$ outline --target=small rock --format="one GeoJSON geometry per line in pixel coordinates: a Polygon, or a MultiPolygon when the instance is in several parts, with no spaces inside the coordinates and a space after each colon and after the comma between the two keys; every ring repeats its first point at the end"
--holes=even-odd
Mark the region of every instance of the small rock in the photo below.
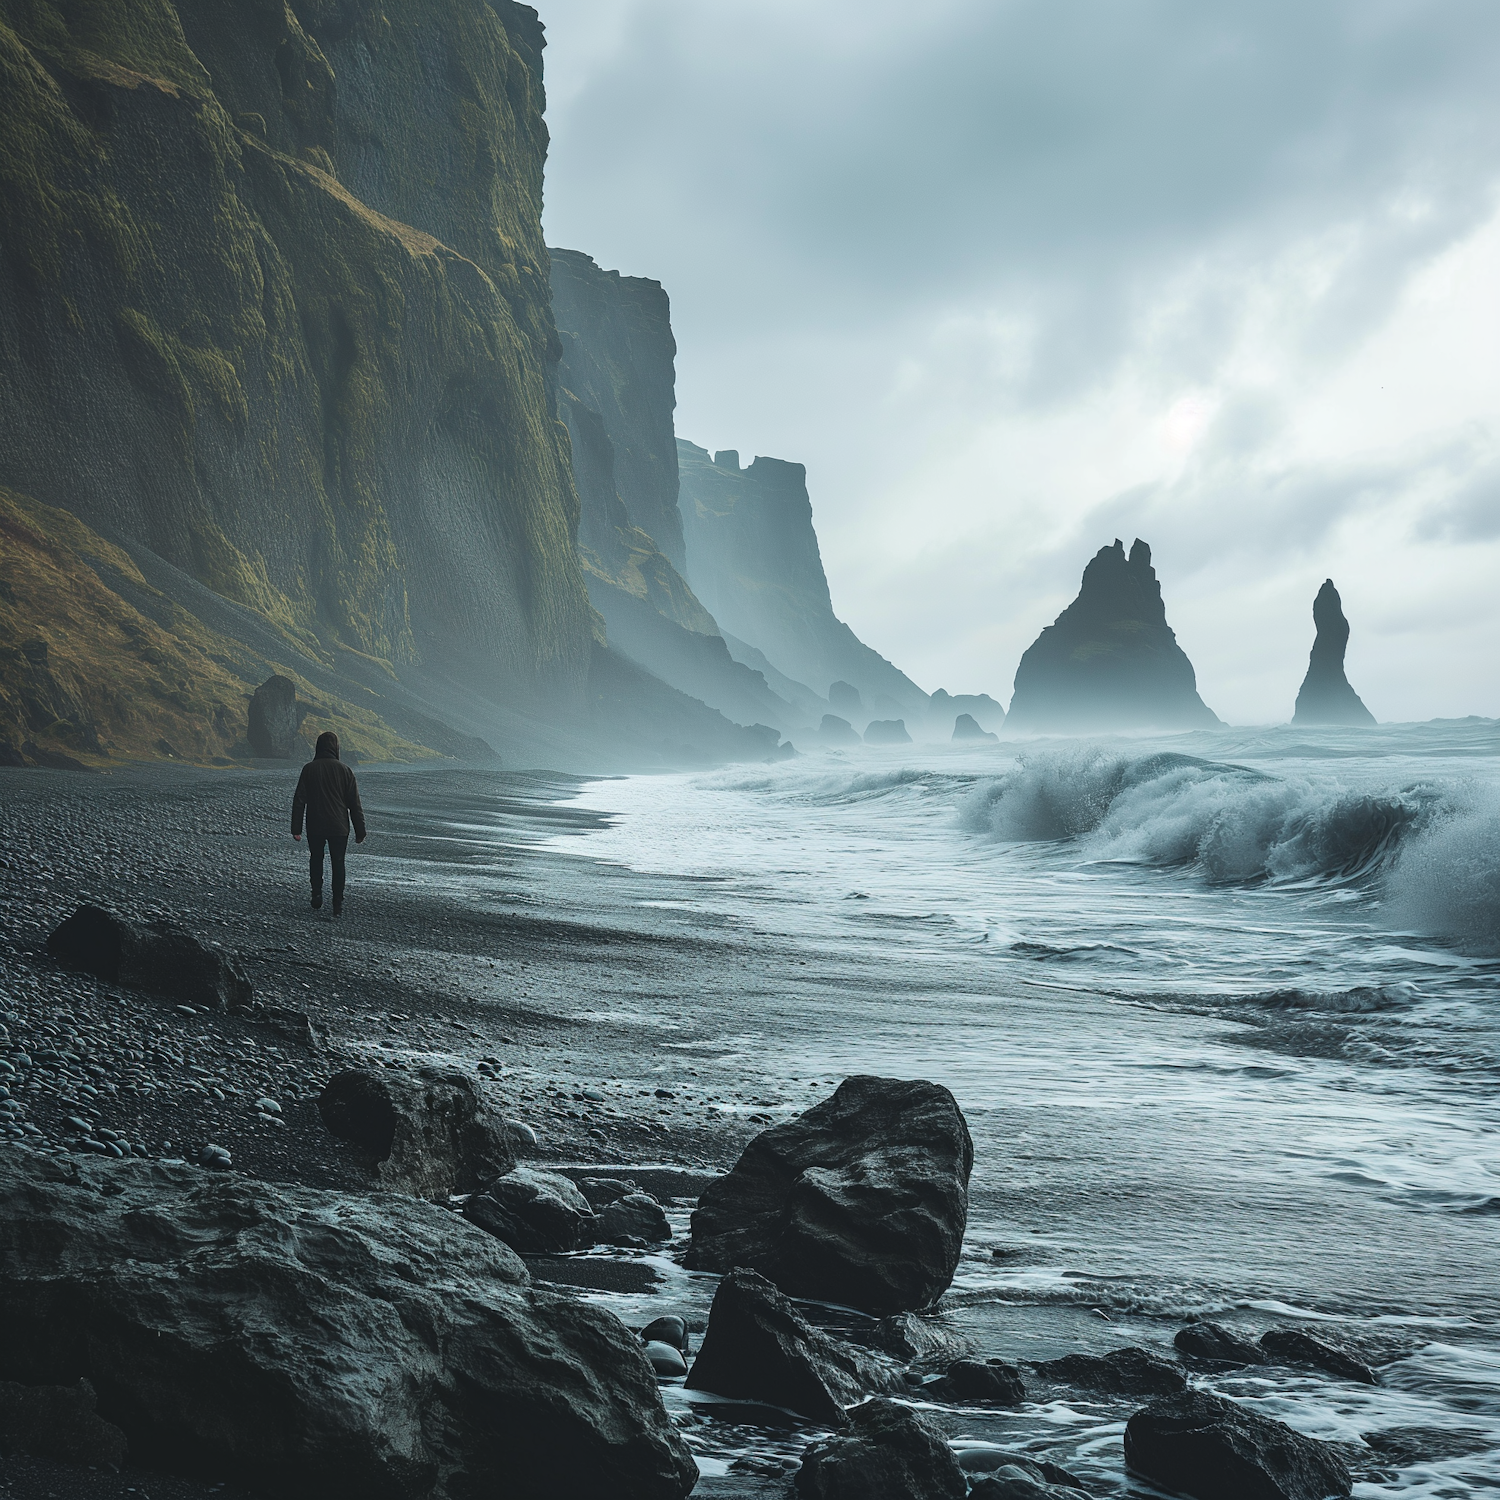
{"type": "Polygon", "coordinates": [[[640,1337],[644,1343],[657,1342],[665,1343],[685,1355],[690,1352],[689,1333],[686,1320],[679,1316],[669,1315],[654,1319],[641,1330],[640,1337]]]}
{"type": "Polygon", "coordinates": [[[976,1483],[969,1495],[969,1500],[1093,1500],[1088,1492],[1076,1486],[1052,1483],[1045,1479],[1037,1466],[1021,1461],[1013,1461],[999,1467],[976,1483]]]}
{"type": "Polygon", "coordinates": [[[1011,1406],[1018,1406],[1026,1400],[1026,1392],[1020,1371],[1014,1365],[998,1360],[981,1361],[964,1359],[955,1361],[938,1381],[933,1382],[925,1388],[943,1400],[1011,1406]]]}
{"type": "Polygon", "coordinates": [[[636,1190],[614,1200],[599,1211],[594,1226],[595,1243],[623,1245],[633,1240],[645,1245],[671,1240],[671,1226],[660,1203],[648,1194],[636,1190]]]}
{"type": "Polygon", "coordinates": [[[464,1206],[464,1217],[522,1254],[542,1254],[574,1251],[593,1242],[594,1219],[587,1201],[568,1177],[528,1167],[518,1167],[496,1179],[482,1192],[471,1195],[464,1206]]]}
{"type": "Polygon", "coordinates": [[[279,1116],[282,1112],[279,1102],[269,1097],[262,1097],[256,1101],[255,1109],[260,1112],[279,1116]]]}
{"type": "Polygon", "coordinates": [[[231,1153],[224,1147],[212,1143],[204,1145],[198,1155],[199,1165],[212,1170],[229,1170],[233,1167],[231,1153]]]}
{"type": "Polygon", "coordinates": [[[1124,1395],[1164,1395],[1181,1391],[1187,1384],[1185,1375],[1179,1367],[1143,1349],[1132,1346],[1113,1351],[1103,1356],[1071,1355],[1055,1360],[1035,1363],[1034,1367],[1044,1378],[1107,1394],[1124,1395]]]}
{"type": "Polygon", "coordinates": [[[595,1090],[590,1090],[586,1089],[581,1092],[581,1097],[587,1101],[599,1103],[605,1102],[605,1095],[595,1090]]]}
{"type": "Polygon", "coordinates": [[[1345,1379],[1369,1385],[1379,1385],[1380,1378],[1371,1368],[1348,1351],[1326,1339],[1297,1328],[1279,1327],[1268,1330],[1260,1340],[1260,1347],[1274,1362],[1315,1368],[1345,1379]]]}
{"type": "Polygon", "coordinates": [[[681,1352],[669,1344],[659,1341],[647,1341],[645,1345],[646,1355],[658,1376],[672,1377],[685,1376],[687,1372],[687,1364],[681,1352]]]}
{"type": "Polygon", "coordinates": [[[1205,1363],[1234,1366],[1262,1364],[1266,1362],[1266,1354],[1253,1343],[1219,1324],[1201,1320],[1182,1329],[1174,1337],[1174,1344],[1180,1354],[1205,1363]]]}
{"type": "Polygon", "coordinates": [[[850,1431],[810,1445],[794,1478],[793,1493],[802,1500],[964,1500],[967,1487],[963,1473],[942,1432],[907,1407],[879,1397],[854,1408],[846,1415],[850,1431]]]}
{"type": "Polygon", "coordinates": [[[673,1100],[677,1097],[672,1091],[658,1087],[654,1092],[655,1097],[659,1099],[673,1100]]]}

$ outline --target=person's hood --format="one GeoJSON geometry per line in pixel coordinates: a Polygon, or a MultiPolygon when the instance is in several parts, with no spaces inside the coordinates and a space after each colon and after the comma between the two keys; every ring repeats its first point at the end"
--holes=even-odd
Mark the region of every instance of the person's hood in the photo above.
{"type": "Polygon", "coordinates": [[[315,749],[315,759],[333,759],[338,760],[340,756],[338,751],[326,749],[315,749]]]}

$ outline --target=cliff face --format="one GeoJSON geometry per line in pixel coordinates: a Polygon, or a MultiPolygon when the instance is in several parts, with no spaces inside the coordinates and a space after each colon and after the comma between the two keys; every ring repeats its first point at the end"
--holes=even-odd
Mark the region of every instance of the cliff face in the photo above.
{"type": "Polygon", "coordinates": [[[690,585],[730,638],[747,643],[789,677],[824,695],[835,680],[857,686],[867,708],[876,713],[891,705],[904,711],[920,712],[928,696],[893,665],[863,643],[834,615],[817,539],[803,465],[759,456],[743,470],[734,451],[715,454],[679,439],[680,500],[690,585]]]}
{"type": "Polygon", "coordinates": [[[1220,722],[1197,695],[1194,669],[1167,623],[1164,604],[1147,544],[1137,539],[1127,556],[1120,540],[1100,550],[1086,568],[1078,597],[1023,655],[1015,677],[1014,694],[1005,724],[1012,731],[1070,733],[1129,728],[1192,728],[1213,726],[1220,722]]]}
{"type": "Polygon", "coordinates": [[[573,541],[578,516],[565,435],[553,412],[547,254],[538,227],[546,138],[540,77],[541,29],[532,10],[500,0],[298,0],[113,0],[107,5],[0,0],[0,483],[149,552],[328,660],[339,650],[407,672],[439,668],[486,699],[584,703],[592,646],[590,615],[573,541]]]}
{"type": "Polygon", "coordinates": [[[1296,700],[1293,724],[1373,725],[1376,721],[1347,680],[1344,663],[1350,628],[1342,610],[1340,595],[1330,579],[1325,581],[1314,601],[1313,614],[1316,632],[1307,673],[1296,700]]]}

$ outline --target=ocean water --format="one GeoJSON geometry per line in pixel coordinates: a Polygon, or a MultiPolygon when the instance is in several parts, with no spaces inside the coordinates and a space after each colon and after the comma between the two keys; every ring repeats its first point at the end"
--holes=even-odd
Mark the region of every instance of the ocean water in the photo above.
{"type": "MultiPolygon", "coordinates": [[[[567,803],[573,822],[535,838],[557,856],[535,897],[619,926],[708,943],[743,958],[743,984],[640,986],[598,1004],[657,1036],[661,1052],[747,1110],[773,1104],[784,1113],[853,1071],[933,1079],[953,1089],[974,1132],[976,1162],[965,1256],[943,1308],[982,1354],[1023,1360],[1139,1342],[1165,1348],[1184,1321],[1209,1315],[1254,1334],[1277,1322],[1327,1328],[1367,1350],[1383,1383],[1362,1387],[1312,1372],[1262,1368],[1208,1380],[1311,1433],[1359,1445],[1359,1496],[1450,1497],[1500,1492],[1500,722],[1471,720],[1364,730],[1226,730],[1160,738],[903,747],[811,755],[773,766],[586,782],[567,803]]],[[[1045,1451],[1109,1493],[1140,1492],[1121,1467],[1120,1434],[1135,1401],[1042,1398],[1016,1414],[960,1413],[967,1438],[1045,1451]]],[[[671,1398],[708,1474],[734,1462],[789,1463],[806,1435],[716,1418],[709,1404],[676,1391],[671,1398]]],[[[672,1297],[702,1311],[713,1286],[662,1261],[672,1297]]]]}

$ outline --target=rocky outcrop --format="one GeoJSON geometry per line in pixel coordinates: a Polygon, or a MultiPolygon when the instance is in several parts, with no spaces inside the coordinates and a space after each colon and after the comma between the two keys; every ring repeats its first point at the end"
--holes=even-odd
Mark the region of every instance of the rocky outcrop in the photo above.
{"type": "Polygon", "coordinates": [[[1211,1393],[1195,1389],[1155,1402],[1130,1418],[1124,1436],[1125,1460],[1131,1470],[1165,1489],[1205,1500],[1320,1500],[1351,1494],[1352,1480],[1347,1467],[1332,1445],[1303,1436],[1287,1425],[1211,1393]]]}
{"type": "Polygon", "coordinates": [[[857,745],[863,742],[861,736],[846,719],[830,714],[824,714],[821,720],[818,731],[818,737],[821,743],[830,746],[842,746],[857,745]]]}
{"type": "Polygon", "coordinates": [[[865,743],[875,745],[900,744],[911,744],[912,740],[903,720],[873,720],[867,725],[863,738],[865,743]]]}
{"type": "Polygon", "coordinates": [[[1184,1389],[1187,1378],[1180,1367],[1141,1348],[1129,1346],[1100,1356],[1077,1354],[1035,1364],[1034,1369],[1045,1379],[1107,1394],[1145,1396],[1170,1394],[1184,1389]]]}
{"type": "Polygon", "coordinates": [[[807,1450],[793,1483],[792,1494],[800,1500],[964,1500],[968,1485],[942,1430],[907,1407],[878,1397],[849,1412],[850,1431],[813,1444],[807,1450]]]}
{"type": "Polygon", "coordinates": [[[464,1206],[464,1218],[522,1254],[547,1254],[576,1251],[594,1242],[594,1215],[586,1198],[568,1178],[522,1165],[495,1179],[483,1191],[471,1194],[464,1206]]]}
{"type": "Polygon", "coordinates": [[[1022,1373],[1013,1365],[998,1359],[984,1361],[964,1359],[952,1362],[940,1379],[924,1388],[940,1399],[949,1401],[1007,1406],[1019,1406],[1027,1397],[1022,1373]]]}
{"type": "Polygon", "coordinates": [[[423,1068],[410,1075],[394,1070],[348,1069],[333,1075],[316,1101],[326,1129],[355,1148],[375,1184],[388,1191],[444,1201],[451,1194],[476,1192],[515,1168],[518,1140],[511,1128],[488,1109],[471,1078],[455,1070],[423,1068]]]}
{"type": "Polygon", "coordinates": [[[969,1500],[1091,1500],[1089,1492],[1077,1486],[1048,1481],[1039,1466],[1022,1459],[1002,1465],[979,1481],[969,1492],[969,1500]]]}
{"type": "Polygon", "coordinates": [[[897,1373],[875,1359],[814,1329],[772,1284],[751,1270],[737,1269],[725,1276],[716,1290],[701,1348],[687,1375],[687,1387],[727,1397],[764,1402],[833,1427],[844,1423],[844,1409],[872,1391],[899,1387],[897,1373]]]}
{"type": "Polygon", "coordinates": [[[798,1118],[762,1132],[749,1143],[734,1168],[704,1190],[692,1219],[692,1241],[685,1263],[695,1269],[725,1272],[741,1266],[755,1269],[790,1295],[827,1300],[882,1314],[927,1307],[949,1286],[956,1268],[967,1217],[967,1187],[974,1154],[967,1125],[950,1091],[934,1083],[861,1076],[845,1080],[832,1096],[798,1118]]]}
{"type": "Polygon", "coordinates": [[[1194,669],[1170,628],[1148,545],[1137,538],[1127,555],[1120,540],[1100,550],[1086,568],[1078,597],[1023,655],[1017,671],[1006,727],[1012,732],[1075,733],[1138,728],[1181,729],[1212,727],[1220,722],[1197,694],[1194,669]]]}
{"type": "Polygon", "coordinates": [[[256,688],[249,705],[247,738],[255,755],[270,758],[289,758],[298,744],[300,720],[297,708],[295,683],[277,673],[256,688]]]}
{"type": "Polygon", "coordinates": [[[1315,1368],[1353,1382],[1369,1385],[1379,1385],[1379,1376],[1366,1363],[1350,1351],[1329,1339],[1299,1328],[1277,1327],[1267,1331],[1260,1340],[1260,1348],[1271,1362],[1315,1368]]]}
{"type": "MultiPolygon", "coordinates": [[[[835,682],[851,685],[872,711],[895,715],[920,712],[927,695],[893,665],[863,643],[835,616],[823,567],[802,465],[760,456],[742,470],[737,452],[726,451],[715,454],[679,439],[680,500],[689,584],[725,633],[760,650],[781,672],[826,694],[835,682]]],[[[849,711],[830,700],[829,706],[843,718],[849,711]]]]}
{"type": "Polygon", "coordinates": [[[248,1008],[254,999],[251,983],[238,962],[218,949],[206,946],[190,934],[163,922],[146,925],[129,922],[93,905],[83,905],[54,929],[47,941],[48,952],[64,967],[88,973],[106,981],[167,996],[182,1003],[215,1009],[248,1008]]]}
{"type": "MultiPolygon", "coordinates": [[[[573,541],[575,501],[565,437],[554,421],[551,374],[556,348],[539,214],[545,143],[540,72],[542,29],[533,11],[505,0],[478,8],[455,0],[386,9],[367,0],[267,8],[250,0],[121,0],[92,15],[48,0],[0,5],[0,205],[7,230],[0,268],[0,484],[76,515],[96,532],[148,553],[275,631],[328,657],[348,648],[378,672],[445,674],[491,701],[584,704],[593,628],[573,541]]],[[[87,691],[100,693],[104,662],[81,662],[87,691]]]]}
{"type": "Polygon", "coordinates": [[[953,742],[977,741],[982,742],[998,742],[998,734],[984,731],[971,715],[964,713],[956,717],[951,738],[953,742]]]}
{"type": "Polygon", "coordinates": [[[1266,1354],[1253,1343],[1219,1324],[1201,1320],[1182,1329],[1174,1336],[1174,1346],[1181,1355],[1208,1365],[1229,1366],[1246,1366],[1266,1363],[1266,1354]]]}
{"type": "Polygon", "coordinates": [[[596,1241],[602,1244],[646,1246],[660,1244],[672,1239],[671,1227],[664,1210],[656,1198],[642,1191],[631,1191],[612,1200],[598,1210],[595,1226],[596,1241]]]}
{"type": "Polygon", "coordinates": [[[316,1500],[455,1500],[488,1492],[589,1500],[603,1492],[633,1500],[674,1500],[690,1492],[697,1467],[668,1419],[641,1344],[615,1317],[572,1298],[533,1289],[517,1256],[442,1207],[384,1194],[354,1197],[161,1163],[61,1161],[12,1146],[0,1158],[0,1377],[39,1386],[87,1379],[98,1393],[98,1415],[124,1431],[135,1464],[221,1476],[257,1490],[316,1500]]]}
{"type": "Polygon", "coordinates": [[[1373,725],[1376,721],[1347,680],[1344,666],[1350,628],[1342,610],[1340,595],[1329,578],[1323,584],[1314,601],[1313,615],[1316,632],[1307,672],[1297,698],[1293,718],[1293,724],[1373,725]]]}
{"type": "Polygon", "coordinates": [[[1003,706],[987,694],[949,694],[946,690],[938,689],[930,696],[926,719],[940,738],[946,735],[949,727],[959,715],[966,715],[973,719],[980,731],[993,733],[1004,725],[1006,717],[1003,706]]]}

